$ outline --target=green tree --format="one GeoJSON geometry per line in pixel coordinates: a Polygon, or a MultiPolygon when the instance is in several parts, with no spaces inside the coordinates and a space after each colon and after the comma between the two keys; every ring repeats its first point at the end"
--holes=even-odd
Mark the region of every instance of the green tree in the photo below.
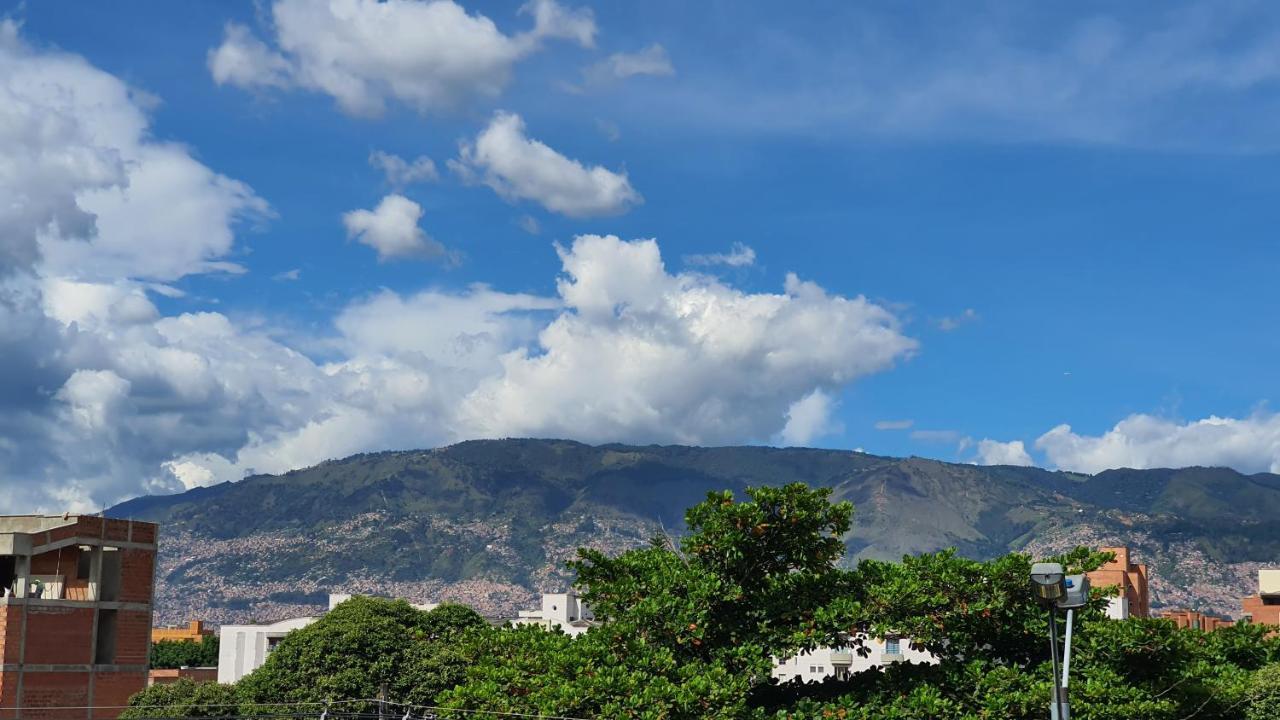
{"type": "Polygon", "coordinates": [[[418,611],[403,600],[356,597],[342,603],[309,626],[289,633],[275,648],[264,664],[237,684],[245,700],[260,704],[287,702],[317,702],[376,698],[385,685],[391,699],[430,705],[442,690],[453,687],[462,677],[468,660],[455,646],[466,633],[488,631],[488,623],[471,609],[457,605],[443,605],[429,612],[418,611]]]}
{"type": "MultiPolygon", "coordinates": [[[[830,503],[830,490],[791,486],[750,489],[744,501],[716,492],[686,514],[687,534],[678,542],[660,536],[648,547],[612,557],[584,549],[575,564],[579,586],[604,625],[577,638],[526,628],[491,633],[467,646],[474,659],[462,684],[441,696],[448,708],[619,718],[797,718],[962,720],[1044,718],[1048,709],[1052,676],[1047,654],[1048,613],[1033,600],[1029,585],[1030,557],[1016,553],[982,563],[946,551],[905,558],[899,563],[865,560],[850,570],[838,566],[852,510],[848,503],[830,503]],[[821,683],[778,683],[770,677],[771,661],[821,645],[851,645],[860,650],[870,637],[903,636],[934,654],[935,664],[896,664],[821,683]]],[[[1076,611],[1072,688],[1073,716],[1080,720],[1143,718],[1243,720],[1246,707],[1262,703],[1269,677],[1258,670],[1276,659],[1280,641],[1246,625],[1210,633],[1179,629],[1164,620],[1111,621],[1101,611],[1113,589],[1097,589],[1088,607],[1076,611]]],[[[1109,556],[1080,548],[1058,558],[1073,573],[1097,568],[1109,556]]]]}
{"type": "Polygon", "coordinates": [[[163,640],[152,644],[150,655],[150,667],[170,669],[184,667],[209,667],[218,665],[219,639],[217,635],[207,635],[198,642],[190,641],[163,640]]]}
{"type": "Polygon", "coordinates": [[[1280,662],[1273,662],[1256,671],[1252,678],[1245,715],[1246,720],[1273,720],[1280,717],[1280,662]]]}
{"type": "Polygon", "coordinates": [[[153,718],[236,718],[242,713],[241,696],[235,686],[212,683],[200,683],[184,678],[173,683],[153,685],[129,699],[128,706],[118,717],[122,720],[143,720],[153,718]]]}

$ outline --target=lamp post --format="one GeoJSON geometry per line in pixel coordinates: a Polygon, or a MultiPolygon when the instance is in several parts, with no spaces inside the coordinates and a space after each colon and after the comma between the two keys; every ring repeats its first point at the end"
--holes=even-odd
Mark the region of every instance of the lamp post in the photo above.
{"type": "Polygon", "coordinates": [[[1089,595],[1088,577],[1081,575],[1066,575],[1060,563],[1035,563],[1031,570],[1032,587],[1038,601],[1047,609],[1049,620],[1051,665],[1053,674],[1053,681],[1051,697],[1051,720],[1070,720],[1070,711],[1068,692],[1071,642],[1074,610],[1086,606],[1089,595]],[[1059,655],[1057,613],[1058,609],[1066,610],[1066,637],[1062,660],[1062,670],[1059,676],[1059,655]]]}

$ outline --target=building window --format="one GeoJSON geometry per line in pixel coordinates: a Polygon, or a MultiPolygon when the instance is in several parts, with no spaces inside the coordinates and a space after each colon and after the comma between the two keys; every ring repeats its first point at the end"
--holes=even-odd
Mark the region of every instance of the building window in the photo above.
{"type": "Polygon", "coordinates": [[[100,610],[98,614],[98,620],[95,651],[95,664],[103,665],[114,664],[116,652],[117,620],[117,610],[100,610]]]}
{"type": "Polygon", "coordinates": [[[118,601],[121,579],[121,554],[117,548],[103,548],[101,566],[100,599],[104,601],[118,601]]]}
{"type": "Polygon", "coordinates": [[[900,642],[896,637],[892,639],[887,639],[886,642],[885,654],[890,655],[901,655],[900,642]]]}
{"type": "Polygon", "coordinates": [[[87,547],[79,547],[76,580],[90,580],[92,557],[92,549],[87,547]]]}

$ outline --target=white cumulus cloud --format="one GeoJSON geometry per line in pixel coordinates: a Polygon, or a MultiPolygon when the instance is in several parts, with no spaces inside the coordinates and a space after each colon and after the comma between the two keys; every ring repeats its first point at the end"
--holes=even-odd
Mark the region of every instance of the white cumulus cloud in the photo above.
{"type": "Polygon", "coordinates": [[[470,13],[452,0],[277,0],[271,5],[272,46],[241,25],[229,24],[222,44],[209,52],[208,65],[215,82],[251,88],[296,87],[329,94],[348,114],[379,116],[393,99],[424,113],[453,108],[470,99],[496,97],[508,83],[514,65],[551,38],[570,40],[586,47],[593,46],[596,27],[590,11],[564,8],[553,0],[532,0],[519,11],[533,19],[533,28],[514,34],[504,34],[488,16],[470,13]]]}
{"type": "Polygon", "coordinates": [[[1181,422],[1144,414],[1132,414],[1101,435],[1084,435],[1074,432],[1068,424],[1059,425],[1038,438],[1034,446],[1046,454],[1051,463],[1060,468],[1091,473],[1114,468],[1138,468],[1199,466],[1226,466],[1245,472],[1280,472],[1280,414],[1260,412],[1246,418],[1210,417],[1198,420],[1181,422]]]}
{"type": "Polygon", "coordinates": [[[786,416],[787,420],[779,436],[784,445],[801,446],[810,444],[819,437],[840,431],[840,425],[832,420],[835,402],[828,394],[819,389],[815,390],[793,403],[787,411],[786,416]]]}
{"type": "MultiPolygon", "coordinates": [[[[565,273],[558,290],[566,309],[540,331],[536,348],[519,348],[502,357],[503,372],[481,383],[460,408],[461,424],[479,436],[569,436],[591,441],[618,438],[640,441],[722,443],[773,437],[784,429],[794,404],[818,390],[828,394],[860,377],[885,369],[914,350],[915,342],[902,334],[892,313],[863,299],[832,296],[816,285],[789,275],[784,294],[748,294],[701,275],[667,273],[655,241],[626,242],[610,236],[579,236],[571,247],[559,249],[565,273]]],[[[795,414],[813,410],[819,401],[811,400],[795,414]]]]}
{"type": "Polygon", "coordinates": [[[642,197],[632,186],[625,173],[612,171],[600,166],[588,166],[567,157],[541,142],[526,136],[524,123],[519,115],[499,111],[473,141],[461,144],[459,159],[449,161],[450,166],[465,179],[483,183],[508,200],[533,200],[551,211],[573,217],[617,215],[642,202],[642,197]]]}
{"type": "Polygon", "coordinates": [[[978,463],[984,465],[1005,465],[1028,466],[1034,465],[1034,461],[1027,451],[1023,442],[1019,440],[1004,442],[987,439],[983,439],[977,443],[978,463]]]}
{"type": "Polygon", "coordinates": [[[384,197],[373,210],[360,209],[347,212],[341,217],[349,238],[375,249],[381,261],[402,258],[434,258],[446,255],[446,249],[418,226],[424,211],[419,204],[399,194],[392,194],[384,197]]]}
{"type": "Polygon", "coordinates": [[[370,165],[380,170],[384,173],[387,182],[392,188],[400,189],[411,184],[440,179],[434,162],[429,157],[419,156],[412,161],[408,161],[396,155],[382,151],[374,151],[370,154],[369,161],[370,165]]]}

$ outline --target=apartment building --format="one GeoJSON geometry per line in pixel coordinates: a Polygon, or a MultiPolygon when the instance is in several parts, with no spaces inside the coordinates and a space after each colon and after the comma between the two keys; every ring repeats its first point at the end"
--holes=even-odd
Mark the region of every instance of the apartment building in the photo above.
{"type": "Polygon", "coordinates": [[[541,607],[536,610],[519,611],[518,617],[509,621],[514,625],[536,625],[551,630],[557,629],[573,636],[584,633],[595,624],[594,615],[589,608],[575,592],[570,591],[563,593],[546,593],[542,595],[541,607]]]}
{"type": "Polygon", "coordinates": [[[1201,630],[1207,632],[1234,625],[1234,621],[1214,615],[1205,614],[1197,611],[1178,609],[1176,610],[1167,610],[1160,612],[1159,617],[1170,620],[1179,628],[1201,630]]]}
{"type": "Polygon", "coordinates": [[[204,621],[194,620],[184,626],[172,627],[162,627],[152,628],[151,639],[153,643],[164,641],[183,642],[201,642],[206,637],[214,635],[214,630],[205,627],[204,621]]]}
{"type": "Polygon", "coordinates": [[[1133,562],[1129,548],[1125,547],[1102,547],[1101,551],[1114,553],[1114,559],[1096,570],[1087,574],[1091,586],[1095,588],[1117,586],[1121,589],[1118,596],[1111,597],[1106,613],[1108,617],[1122,620],[1131,617],[1151,617],[1147,565],[1133,562]]]}
{"type": "MultiPolygon", "coordinates": [[[[267,624],[222,625],[219,630],[220,639],[217,681],[221,683],[234,683],[263,665],[270,654],[282,639],[292,631],[306,627],[319,620],[321,616],[308,616],[283,620],[267,624]]],[[[329,594],[328,607],[329,611],[352,597],[352,594],[329,594]]],[[[429,611],[437,607],[439,603],[411,604],[418,610],[429,611]]]]}
{"type": "Polygon", "coordinates": [[[0,680],[0,720],[43,719],[47,720],[112,719],[131,696],[147,687],[157,529],[156,524],[69,514],[56,516],[0,516],[0,680]]]}
{"type": "Polygon", "coordinates": [[[1249,622],[1280,626],[1280,568],[1259,569],[1258,594],[1242,599],[1242,614],[1249,622]]]}
{"type": "Polygon", "coordinates": [[[775,660],[772,676],[782,682],[798,679],[804,682],[819,682],[830,677],[846,679],[852,675],[876,667],[882,667],[893,663],[906,662],[932,664],[938,662],[933,655],[914,645],[907,638],[864,638],[862,644],[867,652],[864,656],[851,646],[837,647],[823,647],[783,660],[775,660]]]}

